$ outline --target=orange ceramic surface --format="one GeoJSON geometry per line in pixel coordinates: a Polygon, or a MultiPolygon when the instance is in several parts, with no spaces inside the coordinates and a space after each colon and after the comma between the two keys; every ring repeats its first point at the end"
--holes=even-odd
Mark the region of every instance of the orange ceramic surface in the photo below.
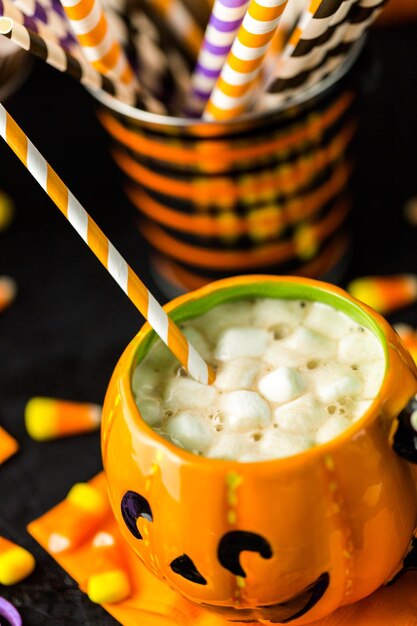
{"type": "Polygon", "coordinates": [[[243,463],[209,459],[192,455],[161,438],[141,420],[131,389],[131,372],[149,346],[153,333],[147,324],[123,353],[112,377],[103,409],[102,451],[111,504],[123,535],[152,572],[190,600],[228,619],[266,623],[308,624],[372,593],[393,574],[406,553],[416,525],[417,505],[414,469],[392,450],[392,438],[397,427],[395,419],[417,390],[417,369],[394,331],[383,318],[335,286],[303,278],[288,277],[248,276],[219,281],[171,302],[166,308],[178,322],[203,312],[224,301],[248,297],[281,297],[319,300],[335,306],[375,332],[385,347],[387,365],[385,377],[378,397],[362,419],[332,441],[292,457],[256,463],[243,463]]]}

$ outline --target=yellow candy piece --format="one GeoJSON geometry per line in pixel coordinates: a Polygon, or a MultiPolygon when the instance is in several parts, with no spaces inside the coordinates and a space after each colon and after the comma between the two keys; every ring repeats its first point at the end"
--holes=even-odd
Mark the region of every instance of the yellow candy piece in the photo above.
{"type": "Polygon", "coordinates": [[[7,548],[4,552],[0,553],[0,584],[7,585],[7,586],[16,584],[31,574],[35,567],[35,559],[27,550],[19,546],[11,544],[11,547],[7,548]]]}
{"type": "Polygon", "coordinates": [[[87,594],[91,601],[99,604],[106,603],[117,603],[127,598],[131,593],[131,589],[129,580],[125,572],[120,569],[113,570],[93,575],[88,579],[87,588],[87,594]]]}
{"type": "Polygon", "coordinates": [[[75,402],[45,397],[34,397],[29,400],[25,408],[25,423],[27,431],[32,438],[38,441],[45,441],[82,433],[93,431],[98,429],[100,425],[101,413],[101,407],[95,404],[75,402]]]}
{"type": "Polygon", "coordinates": [[[350,282],[346,290],[354,297],[371,307],[383,315],[407,306],[416,301],[417,297],[417,276],[412,274],[400,274],[402,275],[382,276],[370,276],[357,278],[350,282]]]}
{"type": "Polygon", "coordinates": [[[106,514],[109,508],[108,500],[104,497],[101,492],[87,483],[77,483],[72,487],[67,496],[67,499],[74,505],[87,512],[93,513],[95,515],[106,514]]]}

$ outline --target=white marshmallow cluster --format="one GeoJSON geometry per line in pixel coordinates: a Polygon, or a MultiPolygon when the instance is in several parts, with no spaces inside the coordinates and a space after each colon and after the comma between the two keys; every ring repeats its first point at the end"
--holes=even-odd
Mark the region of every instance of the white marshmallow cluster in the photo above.
{"type": "Polygon", "coordinates": [[[384,351],[377,337],[343,313],[323,303],[292,300],[259,299],[229,302],[183,324],[183,331],[199,352],[216,369],[216,382],[211,386],[203,385],[190,378],[163,344],[159,340],[133,372],[132,386],[141,415],[147,424],[173,443],[194,453],[213,458],[251,462],[285,457],[300,453],[315,445],[323,444],[335,438],[366,413],[378,393],[385,371],[384,351]]]}

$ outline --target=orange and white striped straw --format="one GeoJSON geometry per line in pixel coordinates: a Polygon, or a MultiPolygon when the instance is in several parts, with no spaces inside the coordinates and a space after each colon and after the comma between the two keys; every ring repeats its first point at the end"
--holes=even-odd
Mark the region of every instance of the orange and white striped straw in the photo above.
{"type": "Polygon", "coordinates": [[[253,88],[257,81],[262,62],[278,26],[280,19],[288,0],[251,0],[233,45],[202,116],[208,120],[221,120],[234,119],[244,112],[247,107],[253,88]]]}
{"type": "Polygon", "coordinates": [[[40,185],[54,202],[77,232],[150,324],[153,329],[194,379],[202,383],[211,384],[215,378],[214,372],[206,363],[150,292],[74,196],[17,124],[0,103],[0,134],[40,185]]]}
{"type": "Polygon", "coordinates": [[[115,37],[112,32],[104,10],[99,0],[60,0],[73,30],[87,59],[96,70],[105,75],[109,74],[128,85],[136,85],[136,78],[119,41],[115,37]]]}

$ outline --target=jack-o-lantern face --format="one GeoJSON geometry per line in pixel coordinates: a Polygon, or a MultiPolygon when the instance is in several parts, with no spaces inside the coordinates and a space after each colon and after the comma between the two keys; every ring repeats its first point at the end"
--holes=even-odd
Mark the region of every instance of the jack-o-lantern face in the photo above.
{"type": "Polygon", "coordinates": [[[417,391],[417,370],[393,329],[381,318],[336,287],[301,278],[273,277],[239,277],[213,285],[170,304],[167,310],[180,322],[219,303],[242,297],[288,297],[317,300],[333,304],[378,335],[386,351],[387,372],[377,399],[364,416],[334,440],[290,458],[256,463],[242,463],[206,458],[191,454],[162,439],[140,418],[132,391],[132,369],[146,353],[152,338],[146,328],[134,339],[121,358],[110,382],[103,409],[102,450],[111,504],[124,537],[150,570],[191,601],[218,612],[229,621],[287,623],[296,620],[297,626],[316,621],[340,607],[369,595],[393,575],[407,552],[417,516],[415,480],[411,466],[400,455],[410,460],[417,457],[415,423],[409,410],[401,414],[395,434],[393,424],[402,409],[417,391]],[[391,549],[381,551],[381,545],[389,545],[391,549]]]}
{"type": "MultiPolygon", "coordinates": [[[[316,605],[322,597],[328,587],[330,578],[328,573],[324,572],[306,588],[284,601],[266,605],[260,605],[252,609],[237,609],[233,606],[221,606],[203,603],[205,607],[220,614],[230,621],[245,622],[252,622],[260,618],[265,619],[273,623],[287,623],[304,615],[316,605]]],[[[249,531],[237,530],[225,533],[219,540],[217,556],[220,566],[235,576],[246,578],[246,573],[241,565],[240,558],[241,553],[247,551],[254,552],[264,559],[270,559],[272,555],[272,550],[269,542],[259,534],[249,531]]],[[[142,518],[150,522],[154,521],[150,504],[146,498],[134,491],[127,491],[122,498],[121,507],[121,514],[128,530],[137,540],[142,540],[142,536],[137,527],[137,519],[142,518]]],[[[207,580],[187,554],[182,554],[177,557],[169,564],[172,571],[179,576],[198,585],[208,585],[207,580]]]]}

